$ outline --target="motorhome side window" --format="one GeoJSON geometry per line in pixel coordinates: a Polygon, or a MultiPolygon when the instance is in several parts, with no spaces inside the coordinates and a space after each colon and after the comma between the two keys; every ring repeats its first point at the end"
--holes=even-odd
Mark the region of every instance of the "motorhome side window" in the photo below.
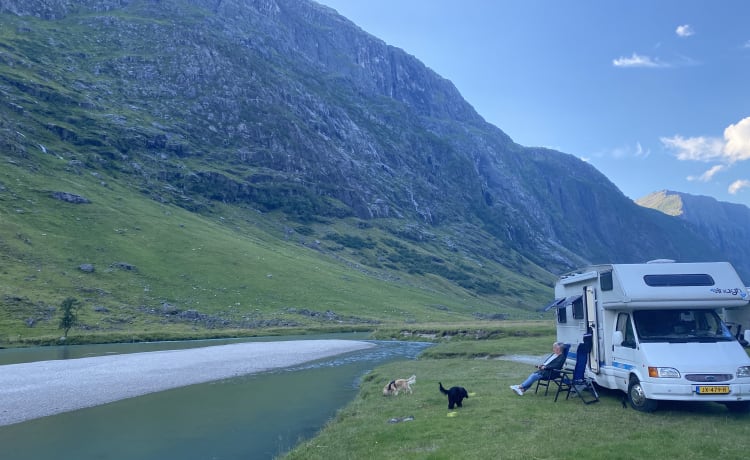
{"type": "Polygon", "coordinates": [[[643,278],[646,285],[653,287],[664,287],[687,286],[713,286],[715,283],[711,275],[707,274],[657,274],[655,275],[644,275],[643,278]]]}
{"type": "Polygon", "coordinates": [[[583,299],[584,298],[580,297],[579,298],[572,302],[572,311],[573,319],[583,319],[584,317],[583,303],[583,299]]]}
{"type": "Polygon", "coordinates": [[[563,305],[557,308],[557,322],[560,323],[566,323],[567,321],[567,307],[564,303],[563,305]]]}
{"type": "Polygon", "coordinates": [[[613,290],[613,282],[612,271],[606,271],[608,272],[603,272],[599,274],[599,278],[600,286],[601,291],[609,291],[613,290]]]}
{"type": "Polygon", "coordinates": [[[621,346],[631,348],[635,348],[636,346],[635,336],[630,319],[630,315],[626,313],[620,313],[618,316],[616,330],[622,333],[623,340],[621,346]]]}

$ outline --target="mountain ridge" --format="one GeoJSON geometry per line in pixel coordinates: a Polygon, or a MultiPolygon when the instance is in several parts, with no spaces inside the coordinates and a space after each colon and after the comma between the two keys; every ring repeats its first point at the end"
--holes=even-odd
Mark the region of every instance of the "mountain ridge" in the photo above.
{"type": "Polygon", "coordinates": [[[663,189],[636,200],[639,205],[655,209],[678,218],[689,223],[698,229],[699,233],[714,244],[722,253],[732,253],[734,259],[746,259],[750,256],[750,252],[742,242],[750,239],[750,208],[740,204],[719,201],[712,197],[691,194],[663,189]]]}
{"type": "MultiPolygon", "coordinates": [[[[586,237],[607,248],[626,245],[602,229],[585,235],[563,234],[548,217],[549,212],[566,213],[569,198],[559,192],[552,202],[546,193],[570,190],[556,179],[564,176],[584,187],[604,187],[621,212],[620,221],[630,216],[626,225],[639,226],[638,210],[599,172],[574,159],[561,171],[552,170],[550,150],[522,148],[494,126],[487,124],[460,96],[454,86],[427,69],[416,60],[368,35],[359,35],[362,44],[351,49],[349,34],[360,29],[312,2],[257,0],[247,8],[240,1],[195,1],[194,5],[244,20],[227,28],[231,46],[245,41],[249,55],[213,53],[215,64],[202,63],[193,53],[156,61],[142,37],[152,27],[161,32],[161,23],[122,28],[118,41],[128,49],[140,49],[140,57],[128,55],[102,59],[93,70],[99,75],[111,74],[130,96],[142,94],[138,101],[148,111],[178,120],[169,124],[154,120],[147,126],[148,115],[126,110],[122,117],[137,122],[133,129],[119,117],[102,126],[112,143],[104,145],[129,156],[145,155],[144,160],[154,161],[154,151],[161,152],[154,165],[175,189],[188,192],[176,198],[184,201],[206,196],[228,202],[261,202],[274,209],[279,194],[287,193],[286,212],[339,215],[343,212],[363,219],[415,215],[428,225],[465,219],[461,210],[468,209],[494,234],[508,233],[510,241],[525,251],[551,252],[546,240],[583,249],[586,237]],[[291,67],[304,78],[307,66],[324,63],[338,84],[330,90],[318,76],[310,92],[299,86],[300,80],[281,79],[284,85],[269,84],[280,72],[275,60],[263,67],[248,61],[262,52],[281,55],[286,75],[291,67]],[[330,37],[331,26],[316,35],[299,25],[300,18],[342,26],[343,43],[330,37]],[[386,118],[373,118],[360,92],[375,89],[376,103],[385,95],[386,118]],[[258,30],[271,35],[274,45],[266,49],[256,44],[272,39],[242,36],[258,30]],[[289,49],[305,57],[301,65],[289,66],[284,60],[289,49]],[[251,80],[236,78],[236,67],[252,64],[251,80]],[[387,117],[409,121],[410,130],[401,134],[387,117]],[[189,155],[201,162],[193,171],[178,162],[189,155]],[[238,164],[240,171],[217,171],[216,163],[238,164]],[[343,50],[350,60],[342,65],[330,57],[343,50]],[[196,79],[182,98],[177,96],[190,75],[196,79]],[[326,102],[334,90],[351,98],[338,97],[336,106],[326,102]],[[528,187],[531,176],[545,177],[547,183],[528,187]],[[179,121],[176,113],[192,109],[189,120],[179,121]],[[154,103],[152,95],[167,94],[166,102],[154,103]],[[312,193],[298,183],[316,184],[312,193]],[[331,197],[345,206],[332,205],[325,197],[331,197]],[[273,101],[260,106],[255,104],[266,97],[273,101]],[[352,69],[366,69],[366,79],[352,69]],[[282,116],[268,116],[281,106],[282,116]],[[257,134],[250,128],[254,122],[259,127],[257,134]],[[205,147],[226,144],[225,148],[205,147]]],[[[144,2],[94,1],[81,3],[96,12],[155,7],[144,2]]],[[[59,136],[76,138],[83,148],[96,147],[98,133],[73,136],[73,130],[59,124],[49,128],[59,136]]],[[[79,22],[92,34],[116,26],[111,17],[86,16],[79,22]]],[[[70,17],[75,2],[39,2],[49,7],[51,17],[70,17]]],[[[106,161],[141,175],[147,166],[137,161],[118,165],[117,153],[108,151],[106,161]]],[[[160,2],[157,17],[174,14],[180,2],[160,2]]],[[[212,52],[188,33],[181,38],[204,55],[212,52]]],[[[580,189],[573,198],[603,209],[590,193],[580,189]]],[[[221,30],[213,24],[216,16],[196,16],[209,25],[207,32],[221,30]]],[[[631,247],[621,253],[637,256],[644,251],[631,247]]],[[[670,241],[660,241],[659,248],[671,247],[670,241]]],[[[87,122],[88,114],[73,122],[87,122]]]]}
{"type": "MultiPolygon", "coordinates": [[[[72,184],[67,192],[87,195],[79,177],[95,178],[102,187],[115,184],[163,206],[176,206],[209,219],[228,212],[249,223],[261,215],[268,227],[311,248],[330,248],[327,254],[371,271],[386,270],[395,278],[404,273],[455,287],[487,302],[519,303],[529,312],[549,289],[554,275],[591,263],[640,262],[651,259],[708,260],[720,255],[750,274],[747,259],[735,258],[730,246],[706,240],[693,223],[638,206],[596,169],[572,155],[548,149],[518,145],[499,128],[487,123],[461,96],[455,86],[410,55],[365,32],[329,8],[304,0],[160,0],[32,0],[22,3],[0,0],[0,92],[5,116],[0,122],[0,148],[7,162],[30,173],[46,168],[72,184]]],[[[5,189],[15,194],[12,177],[5,177],[5,189]]]]}

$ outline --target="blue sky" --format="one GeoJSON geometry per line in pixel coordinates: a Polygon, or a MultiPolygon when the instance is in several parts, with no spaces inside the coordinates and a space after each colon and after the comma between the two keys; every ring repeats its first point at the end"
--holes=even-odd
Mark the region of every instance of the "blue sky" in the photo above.
{"type": "Polygon", "coordinates": [[[521,145],[546,147],[575,155],[591,163],[632,200],[662,189],[714,197],[719,200],[750,205],[750,0],[620,0],[548,0],[317,0],[334,9],[372,35],[411,54],[440,75],[452,81],[466,100],[489,122],[500,128],[521,145]]]}

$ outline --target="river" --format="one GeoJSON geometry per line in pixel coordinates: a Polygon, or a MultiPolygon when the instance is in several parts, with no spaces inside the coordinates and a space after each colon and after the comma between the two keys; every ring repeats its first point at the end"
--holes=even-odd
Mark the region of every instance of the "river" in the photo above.
{"type": "MultiPolygon", "coordinates": [[[[395,360],[413,359],[430,344],[393,341],[371,341],[376,347],[304,364],[296,367],[184,387],[7,426],[0,427],[0,443],[3,458],[18,460],[49,458],[68,458],[80,460],[155,460],[174,459],[187,460],[272,459],[288,451],[301,441],[311,438],[344,406],[356,396],[361,378],[374,367],[395,360]]],[[[219,341],[173,342],[85,346],[47,347],[19,350],[0,350],[0,364],[52,359],[68,359],[114,353],[125,353],[204,346],[235,342],[219,341]]],[[[338,334],[313,337],[359,339],[364,336],[338,334]]]]}

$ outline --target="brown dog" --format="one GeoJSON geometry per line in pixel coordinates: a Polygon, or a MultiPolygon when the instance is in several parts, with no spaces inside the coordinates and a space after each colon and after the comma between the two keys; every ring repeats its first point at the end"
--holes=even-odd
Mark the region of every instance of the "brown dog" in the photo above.
{"type": "Polygon", "coordinates": [[[398,395],[400,391],[407,391],[411,394],[412,392],[411,385],[416,382],[416,376],[412,375],[409,379],[398,379],[390,381],[383,389],[383,396],[398,395]]]}

